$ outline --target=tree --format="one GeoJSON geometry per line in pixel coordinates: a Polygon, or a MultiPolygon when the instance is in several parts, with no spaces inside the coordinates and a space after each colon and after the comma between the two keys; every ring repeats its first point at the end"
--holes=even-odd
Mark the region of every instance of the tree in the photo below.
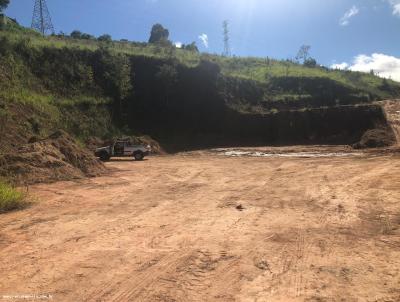
{"type": "MultiPolygon", "coordinates": [[[[75,31],[71,32],[70,36],[75,39],[91,40],[95,39],[95,37],[89,34],[85,33],[82,32],[78,30],[73,30],[75,31]]],[[[60,35],[61,34],[57,35],[60,36],[60,35]]]]}
{"type": "Polygon", "coordinates": [[[81,39],[82,37],[82,32],[78,30],[75,30],[71,32],[70,36],[75,39],[81,39]]]}
{"type": "Polygon", "coordinates": [[[10,0],[0,0],[0,12],[1,12],[6,9],[9,4],[10,0]]]}
{"type": "Polygon", "coordinates": [[[161,24],[156,24],[152,26],[151,34],[149,39],[149,43],[160,43],[167,42],[169,37],[169,33],[168,29],[164,28],[161,24]]]}
{"type": "Polygon", "coordinates": [[[311,58],[307,58],[304,62],[304,66],[313,68],[317,66],[317,61],[313,58],[309,57],[311,58]]]}
{"type": "Polygon", "coordinates": [[[311,46],[307,45],[302,45],[299,50],[296,57],[296,61],[300,63],[300,62],[304,63],[308,60],[309,56],[309,51],[310,53],[311,46]]]}
{"type": "Polygon", "coordinates": [[[98,41],[107,42],[111,42],[112,40],[112,39],[111,35],[107,34],[104,34],[98,37],[98,41]]]}
{"type": "Polygon", "coordinates": [[[56,33],[56,37],[63,38],[67,35],[62,31],[60,31],[57,35],[56,33]]]}
{"type": "Polygon", "coordinates": [[[82,33],[81,38],[82,39],[88,40],[92,40],[96,38],[95,37],[91,35],[86,33],[82,33]]]}
{"type": "Polygon", "coordinates": [[[199,52],[199,50],[196,44],[196,42],[192,42],[192,43],[187,45],[183,45],[182,48],[186,50],[195,52],[199,52]]]}

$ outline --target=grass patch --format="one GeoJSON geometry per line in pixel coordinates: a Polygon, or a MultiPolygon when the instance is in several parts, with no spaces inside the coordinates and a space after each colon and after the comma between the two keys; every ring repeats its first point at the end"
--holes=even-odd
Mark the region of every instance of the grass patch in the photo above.
{"type": "Polygon", "coordinates": [[[10,185],[3,182],[0,182],[0,213],[4,213],[10,211],[24,208],[27,204],[25,198],[25,194],[19,191],[10,185]]]}

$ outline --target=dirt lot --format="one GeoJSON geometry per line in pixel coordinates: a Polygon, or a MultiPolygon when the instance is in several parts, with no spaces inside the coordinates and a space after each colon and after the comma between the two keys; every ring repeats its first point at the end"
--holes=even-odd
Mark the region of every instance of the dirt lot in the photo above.
{"type": "Polygon", "coordinates": [[[54,301],[340,301],[400,301],[400,155],[381,156],[356,154],[348,156],[308,157],[259,157],[225,152],[201,152],[151,158],[142,162],[119,160],[107,164],[113,171],[106,176],[93,179],[34,186],[29,189],[38,201],[29,209],[0,216],[0,301],[2,295],[51,294],[54,301]]]}

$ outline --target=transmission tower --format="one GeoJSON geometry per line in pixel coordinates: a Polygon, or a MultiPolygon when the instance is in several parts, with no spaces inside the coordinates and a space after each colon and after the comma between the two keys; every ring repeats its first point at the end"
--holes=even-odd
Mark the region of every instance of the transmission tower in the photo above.
{"type": "Polygon", "coordinates": [[[224,51],[223,55],[229,57],[231,54],[230,44],[229,27],[229,23],[226,19],[223,23],[223,31],[224,47],[224,51]]]}
{"type": "Polygon", "coordinates": [[[47,7],[46,0],[35,0],[35,3],[31,27],[36,30],[42,33],[43,35],[48,34],[53,34],[55,33],[50,14],[47,7]]]}

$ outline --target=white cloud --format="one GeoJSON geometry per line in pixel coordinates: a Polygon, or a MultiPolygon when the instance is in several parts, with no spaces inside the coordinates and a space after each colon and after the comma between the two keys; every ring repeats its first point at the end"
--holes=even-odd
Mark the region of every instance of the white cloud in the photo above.
{"type": "Polygon", "coordinates": [[[359,55],[355,57],[351,65],[347,63],[337,64],[332,65],[331,68],[345,67],[342,69],[348,69],[348,70],[364,72],[369,72],[372,70],[380,76],[387,78],[392,78],[393,80],[400,81],[400,58],[379,53],[375,53],[370,56],[366,55],[359,55]]]}
{"type": "Polygon", "coordinates": [[[198,37],[202,42],[205,48],[208,48],[209,46],[209,44],[208,35],[204,33],[202,34],[198,37]]]}
{"type": "Polygon", "coordinates": [[[177,41],[177,42],[174,43],[174,44],[176,48],[182,48],[182,44],[183,46],[182,42],[177,41]]]}
{"type": "Polygon", "coordinates": [[[345,26],[349,25],[350,21],[350,19],[359,14],[359,9],[355,5],[347,11],[340,20],[339,23],[341,26],[345,26]]]}
{"type": "Polygon", "coordinates": [[[338,64],[334,64],[330,66],[333,69],[346,70],[349,66],[349,64],[345,62],[338,64]]]}
{"type": "Polygon", "coordinates": [[[392,6],[393,10],[393,14],[397,16],[400,16],[400,0],[387,0],[388,3],[392,6]]]}

